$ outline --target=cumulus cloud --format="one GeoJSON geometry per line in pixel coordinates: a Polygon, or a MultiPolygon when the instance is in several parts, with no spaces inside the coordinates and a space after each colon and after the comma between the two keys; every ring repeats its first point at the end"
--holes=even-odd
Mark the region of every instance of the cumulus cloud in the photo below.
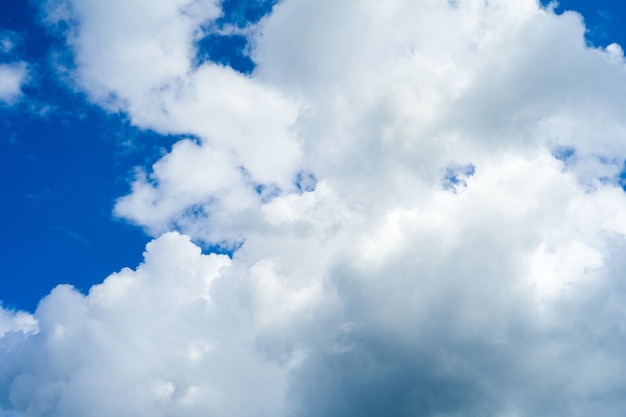
{"type": "MultiPolygon", "coordinates": [[[[153,233],[142,265],[112,275],[85,296],[64,285],[54,290],[31,317],[39,325],[37,334],[10,323],[3,337],[0,410],[24,416],[134,415],[299,416],[389,415],[406,416],[623,416],[625,305],[626,198],[620,178],[626,156],[626,80],[622,47],[589,48],[581,15],[571,12],[558,15],[533,0],[459,1],[283,1],[247,32],[256,68],[250,76],[208,61],[196,66],[193,49],[199,33],[220,15],[217,2],[157,2],[149,13],[124,2],[48,1],[48,22],[64,26],[75,58],[74,81],[104,108],[126,111],[135,125],[165,133],[187,134],[162,159],[139,173],[129,194],[118,199],[115,212],[153,233]],[[202,254],[198,244],[229,244],[233,256],[202,254]]],[[[4,322],[15,323],[16,313],[5,313],[4,322]]]]}
{"type": "Polygon", "coordinates": [[[59,286],[41,302],[34,316],[39,325],[39,331],[19,345],[3,349],[2,379],[10,378],[10,384],[3,389],[3,403],[9,402],[25,416],[48,415],[79,416],[139,415],[207,415],[251,416],[280,414],[283,393],[280,367],[268,362],[252,348],[251,332],[229,289],[219,282],[225,279],[223,270],[229,267],[230,259],[223,255],[205,255],[185,237],[170,232],[147,246],[144,263],[135,270],[125,269],[111,276],[84,296],[69,286],[59,286]]]}

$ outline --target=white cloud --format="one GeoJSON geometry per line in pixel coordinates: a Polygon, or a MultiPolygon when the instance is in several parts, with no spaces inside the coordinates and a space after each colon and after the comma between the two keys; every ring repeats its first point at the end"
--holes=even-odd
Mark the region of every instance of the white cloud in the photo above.
{"type": "Polygon", "coordinates": [[[586,48],[582,19],[575,13],[556,15],[533,0],[394,1],[389,2],[284,0],[250,32],[257,69],[250,77],[211,63],[193,66],[193,42],[199,28],[219,15],[213,3],[158,3],[145,16],[133,5],[76,0],[54,10],[74,23],[68,38],[75,54],[77,84],[104,107],[126,110],[135,124],[167,133],[191,134],[133,182],[131,193],[118,199],[115,212],[157,235],[175,228],[201,243],[242,242],[231,258],[203,254],[185,236],[168,232],[149,244],[144,265],[111,276],[85,296],[59,286],[36,310],[40,332],[3,349],[1,409],[14,409],[23,415],[219,415],[326,416],[353,415],[623,416],[625,301],[626,196],[617,177],[626,158],[626,80],[621,47],[586,48]],[[309,187],[298,187],[297,178],[309,177],[309,187]]]}
{"type": "Polygon", "coordinates": [[[69,43],[75,54],[77,83],[88,91],[94,100],[111,107],[122,106],[129,100],[138,100],[152,90],[158,90],[186,75],[188,63],[193,54],[193,42],[198,33],[200,24],[220,14],[215,0],[138,1],[131,4],[123,1],[110,1],[105,4],[95,1],[52,0],[44,3],[46,22],[53,25],[63,23],[60,27],[66,30],[69,43]]]}
{"type": "Polygon", "coordinates": [[[27,75],[27,65],[23,62],[17,62],[19,63],[4,64],[0,64],[0,102],[11,104],[22,94],[21,87],[25,80],[27,75]]]}
{"type": "Polygon", "coordinates": [[[111,276],[84,296],[68,286],[59,286],[41,302],[34,316],[39,322],[39,333],[29,338],[18,348],[5,352],[1,367],[4,378],[11,376],[12,382],[3,388],[3,408],[8,400],[25,415],[108,416],[113,414],[146,416],[156,414],[201,416],[206,414],[236,416],[278,415],[282,402],[284,376],[278,366],[267,362],[252,349],[249,326],[226,275],[231,261],[224,255],[205,255],[185,237],[171,232],[148,244],[144,263],[135,270],[125,269],[111,276]],[[30,352],[38,352],[33,358],[30,352]]]}
{"type": "Polygon", "coordinates": [[[16,312],[4,309],[0,307],[0,337],[3,337],[9,333],[22,333],[25,335],[36,333],[38,330],[37,323],[32,315],[22,312],[16,312]]]}
{"type": "MultiPolygon", "coordinates": [[[[89,1],[58,0],[45,3],[49,24],[67,23],[66,32],[68,43],[73,51],[76,67],[72,70],[76,87],[85,90],[92,100],[110,110],[128,112],[136,125],[163,133],[194,135],[202,142],[203,147],[229,164],[223,168],[232,171],[245,168],[249,183],[268,184],[288,189],[299,165],[299,147],[290,130],[297,115],[296,103],[270,88],[229,68],[208,62],[196,67],[196,43],[222,13],[216,0],[146,1],[129,5],[123,1],[101,3],[89,1]]],[[[203,204],[201,191],[194,203],[203,204]]],[[[150,229],[161,230],[158,224],[150,224],[150,229]]],[[[134,218],[140,213],[125,213],[134,218]]]]}

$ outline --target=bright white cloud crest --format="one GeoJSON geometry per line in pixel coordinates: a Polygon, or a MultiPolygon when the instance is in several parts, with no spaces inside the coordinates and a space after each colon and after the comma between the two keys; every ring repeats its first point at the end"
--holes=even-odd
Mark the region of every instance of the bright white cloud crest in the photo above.
{"type": "Polygon", "coordinates": [[[127,112],[135,124],[165,133],[191,135],[133,182],[131,193],[119,199],[115,212],[159,236],[148,245],[143,265],[114,274],[84,295],[62,285],[44,299],[32,317],[3,310],[1,321],[0,409],[21,416],[381,416],[540,416],[623,416],[625,314],[626,199],[619,177],[626,155],[626,76],[622,49],[614,43],[604,50],[586,47],[581,16],[571,12],[558,16],[531,0],[502,0],[282,1],[256,26],[248,28],[256,70],[249,76],[210,62],[195,64],[194,45],[201,28],[219,15],[219,5],[212,1],[151,2],[148,8],[136,2],[49,1],[49,22],[71,21],[68,39],[76,58],[75,83],[100,105],[127,112]],[[191,242],[241,244],[231,257],[203,253],[191,242]]]}

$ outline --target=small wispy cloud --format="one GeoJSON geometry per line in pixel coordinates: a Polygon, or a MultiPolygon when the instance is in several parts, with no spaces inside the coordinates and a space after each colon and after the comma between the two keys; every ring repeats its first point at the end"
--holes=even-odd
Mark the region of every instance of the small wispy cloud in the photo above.
{"type": "Polygon", "coordinates": [[[21,86],[25,81],[27,77],[27,65],[23,62],[16,62],[18,63],[4,64],[0,64],[0,102],[4,102],[6,104],[13,104],[22,94],[21,86]]]}

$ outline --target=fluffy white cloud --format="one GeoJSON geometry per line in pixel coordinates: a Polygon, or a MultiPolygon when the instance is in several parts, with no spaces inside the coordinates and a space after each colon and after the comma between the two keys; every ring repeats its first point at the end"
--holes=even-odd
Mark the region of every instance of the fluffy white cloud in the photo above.
{"type": "Polygon", "coordinates": [[[29,314],[22,312],[16,312],[4,309],[0,307],[0,337],[3,337],[9,333],[21,333],[26,334],[36,333],[38,329],[36,320],[29,314]]]}
{"type": "Polygon", "coordinates": [[[249,324],[225,275],[231,261],[224,255],[205,255],[185,237],[173,232],[162,236],[147,246],[144,263],[135,270],[125,269],[111,276],[84,296],[68,286],[59,286],[41,302],[33,317],[39,322],[39,332],[18,345],[3,349],[2,380],[11,379],[2,391],[3,407],[8,401],[25,416],[56,415],[72,416],[149,415],[220,415],[237,416],[280,415],[284,392],[284,374],[278,366],[268,362],[253,349],[249,324]]]}
{"type": "Polygon", "coordinates": [[[92,98],[105,106],[122,106],[130,100],[141,100],[153,90],[158,90],[186,75],[188,62],[193,56],[193,42],[198,33],[200,24],[219,15],[219,10],[215,0],[136,1],[131,4],[123,1],[110,1],[105,4],[95,1],[50,0],[43,5],[46,21],[49,25],[56,25],[66,32],[69,44],[75,55],[77,83],[88,91],[92,98]]]}
{"type": "Polygon", "coordinates": [[[196,42],[203,37],[221,12],[217,0],[142,1],[130,5],[123,1],[102,3],[95,1],[54,0],[45,3],[47,22],[65,30],[69,44],[74,54],[75,67],[72,71],[77,88],[85,90],[94,101],[111,110],[127,111],[137,125],[170,134],[193,134],[224,159],[230,161],[230,170],[244,167],[253,182],[274,184],[280,187],[288,187],[298,165],[298,145],[288,133],[296,115],[295,104],[280,94],[226,67],[209,62],[196,66],[196,42]]]}
{"type": "Polygon", "coordinates": [[[21,87],[25,80],[27,75],[27,65],[23,62],[17,62],[19,63],[4,64],[0,64],[0,102],[11,104],[22,94],[21,87]]]}
{"type": "MultiPolygon", "coordinates": [[[[213,63],[194,64],[194,43],[199,29],[220,14],[214,3],[159,2],[145,15],[133,5],[73,0],[50,6],[50,21],[70,21],[69,42],[75,54],[77,85],[103,106],[126,111],[137,125],[162,132],[189,134],[147,172],[138,175],[129,194],[117,200],[116,213],[145,227],[156,236],[173,229],[189,234],[166,233],[149,244],[143,265],[111,276],[85,296],[63,286],[44,299],[34,316],[40,332],[27,336],[11,324],[2,346],[1,409],[27,416],[131,415],[304,416],[383,415],[412,416],[534,416],[623,415],[625,314],[626,196],[618,178],[626,158],[626,81],[622,48],[614,44],[600,50],[586,47],[582,17],[570,12],[558,16],[533,0],[395,0],[386,2],[285,0],[249,32],[257,67],[250,77],[213,63]],[[241,243],[231,258],[202,253],[190,240],[207,243],[241,243]]],[[[5,313],[8,323],[15,323],[14,313],[5,313]]]]}

